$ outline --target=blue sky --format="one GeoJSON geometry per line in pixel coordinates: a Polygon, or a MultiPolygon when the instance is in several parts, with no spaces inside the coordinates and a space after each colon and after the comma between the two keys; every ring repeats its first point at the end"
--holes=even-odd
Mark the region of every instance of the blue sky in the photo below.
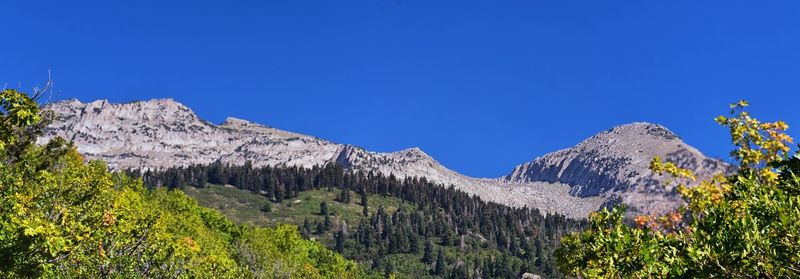
{"type": "Polygon", "coordinates": [[[418,146],[450,168],[472,176],[493,177],[508,173],[515,165],[556,149],[568,147],[595,133],[623,123],[646,121],[664,125],[708,155],[725,158],[730,148],[725,130],[711,121],[714,116],[727,113],[727,104],[743,98],[751,101],[753,114],[765,120],[781,119],[800,126],[800,4],[796,1],[449,1],[425,0],[315,1],[10,1],[0,3],[3,18],[0,22],[0,82],[27,90],[45,80],[48,68],[52,69],[57,99],[125,101],[169,97],[188,105],[204,119],[218,123],[229,115],[378,151],[389,151],[418,146]]]}

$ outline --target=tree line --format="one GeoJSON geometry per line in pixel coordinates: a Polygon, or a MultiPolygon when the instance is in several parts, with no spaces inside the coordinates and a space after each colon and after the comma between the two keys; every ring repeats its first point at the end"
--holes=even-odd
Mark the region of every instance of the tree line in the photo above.
{"type": "MultiPolygon", "coordinates": [[[[415,177],[400,179],[395,176],[372,172],[349,171],[336,164],[305,168],[293,166],[271,166],[255,167],[248,161],[241,165],[233,165],[218,161],[207,165],[195,165],[157,170],[129,170],[130,175],[141,177],[148,188],[180,188],[188,186],[204,187],[208,184],[230,185],[262,195],[274,203],[293,198],[303,191],[323,189],[341,191],[336,198],[338,202],[350,203],[352,194],[360,195],[359,202],[364,208],[362,221],[348,229],[346,224],[339,224],[333,232],[336,240],[331,246],[347,257],[363,263],[368,261],[373,270],[392,270],[392,264],[383,260],[387,255],[404,254],[422,255],[421,260],[430,267],[431,274],[441,277],[459,274],[479,275],[484,278],[506,278],[520,275],[524,272],[532,272],[544,275],[558,275],[552,254],[563,235],[584,228],[588,223],[556,214],[543,214],[537,209],[525,207],[517,208],[486,201],[456,189],[415,177]],[[390,213],[380,207],[372,216],[367,215],[370,195],[380,195],[398,198],[417,207],[414,211],[402,208],[390,213]],[[458,257],[449,257],[438,251],[448,262],[447,267],[436,264],[428,254],[436,252],[420,248],[428,245],[460,252],[458,257]]],[[[312,224],[307,220],[299,229],[303,235],[326,233],[332,226],[327,214],[323,214],[324,219],[312,224]]]]}

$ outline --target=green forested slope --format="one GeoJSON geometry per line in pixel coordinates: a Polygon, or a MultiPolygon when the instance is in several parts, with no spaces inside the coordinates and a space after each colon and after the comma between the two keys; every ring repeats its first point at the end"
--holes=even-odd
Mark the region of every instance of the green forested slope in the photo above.
{"type": "Polygon", "coordinates": [[[526,273],[538,274],[549,278],[562,276],[556,269],[553,253],[562,235],[583,228],[585,222],[570,219],[560,215],[542,214],[531,208],[515,208],[485,201],[452,188],[415,178],[400,179],[373,173],[348,171],[337,165],[330,165],[307,168],[278,166],[254,167],[248,161],[241,165],[233,165],[217,162],[209,165],[195,165],[155,171],[130,171],[132,175],[142,177],[148,188],[180,188],[198,199],[202,205],[218,209],[237,222],[267,225],[290,223],[297,225],[303,237],[320,241],[349,259],[355,260],[371,273],[404,278],[462,278],[469,277],[492,278],[514,278],[526,273]]]}

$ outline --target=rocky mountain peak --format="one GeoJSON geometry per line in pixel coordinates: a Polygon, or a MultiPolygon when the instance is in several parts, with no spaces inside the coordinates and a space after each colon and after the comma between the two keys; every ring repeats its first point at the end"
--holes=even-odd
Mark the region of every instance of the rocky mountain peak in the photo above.
{"type": "Polygon", "coordinates": [[[420,160],[434,160],[432,157],[417,147],[411,147],[413,148],[409,148],[395,152],[398,155],[409,159],[420,160]]]}
{"type": "Polygon", "coordinates": [[[599,133],[596,137],[634,137],[632,138],[650,137],[655,139],[670,140],[681,140],[678,136],[662,125],[645,122],[636,122],[617,126],[604,132],[599,133]]]}
{"type": "Polygon", "coordinates": [[[671,192],[671,188],[662,186],[664,178],[652,173],[649,169],[649,163],[654,157],[658,156],[667,161],[673,162],[681,167],[693,170],[701,179],[717,173],[727,171],[728,167],[724,162],[706,157],[699,151],[683,142],[680,138],[663,126],[644,122],[639,122],[617,126],[599,133],[581,142],[573,147],[550,153],[515,167],[512,173],[500,179],[513,182],[538,182],[562,183],[570,185],[572,195],[584,197],[595,196],[615,197],[631,206],[633,210],[649,211],[645,208],[657,203],[664,208],[673,208],[678,199],[671,192]]]}

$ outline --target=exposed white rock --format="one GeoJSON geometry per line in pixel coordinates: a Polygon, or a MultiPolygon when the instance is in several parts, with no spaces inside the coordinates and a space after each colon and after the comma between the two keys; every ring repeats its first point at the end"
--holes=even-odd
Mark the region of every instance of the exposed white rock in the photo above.
{"type": "Polygon", "coordinates": [[[154,169],[193,164],[207,164],[219,160],[233,164],[242,164],[249,160],[256,166],[279,165],[311,167],[335,162],[353,170],[378,172],[402,179],[406,177],[424,177],[429,181],[453,186],[468,193],[477,195],[486,200],[521,207],[537,208],[545,212],[557,212],[574,217],[582,217],[598,208],[606,200],[595,197],[576,197],[569,195],[569,186],[557,183],[513,183],[496,179],[482,179],[468,177],[446,168],[417,147],[390,153],[371,152],[355,146],[335,143],[310,136],[289,132],[230,117],[218,126],[201,119],[187,107],[170,99],[154,100],[115,104],[103,100],[85,103],[75,100],[66,100],[45,106],[61,117],[48,127],[43,142],[57,135],[73,141],[87,158],[105,160],[111,169],[138,168],[150,168],[154,169]]]}
{"type": "Polygon", "coordinates": [[[570,193],[575,196],[584,197],[592,197],[603,196],[615,201],[627,204],[632,214],[657,212],[675,208],[681,201],[674,191],[674,184],[663,183],[666,177],[658,176],[649,170],[649,163],[656,155],[681,167],[693,170],[699,179],[707,178],[717,173],[728,171],[729,166],[722,161],[708,158],[696,149],[686,144],[673,133],[661,125],[638,122],[615,127],[593,136],[570,148],[550,153],[518,166],[508,175],[501,179],[511,182],[538,182],[561,183],[571,185],[570,193]]]}
{"type": "Polygon", "coordinates": [[[673,134],[659,125],[640,123],[620,126],[587,139],[575,147],[548,154],[516,168],[513,173],[500,179],[472,178],[448,169],[417,147],[389,153],[371,152],[355,146],[335,143],[314,137],[285,131],[231,117],[218,125],[202,120],[187,107],[171,99],[154,100],[115,104],[102,100],[86,103],[70,100],[48,104],[46,108],[54,111],[60,118],[49,126],[40,143],[58,135],[76,143],[79,151],[88,158],[105,160],[112,169],[137,168],[162,168],[194,164],[207,164],[219,160],[233,164],[242,164],[249,160],[256,166],[277,165],[310,167],[336,162],[352,170],[377,172],[398,177],[424,177],[429,181],[449,185],[487,200],[514,206],[536,208],[545,212],[556,212],[574,217],[584,217],[607,203],[620,200],[638,207],[645,200],[674,205],[675,197],[667,195],[657,185],[646,167],[653,155],[658,155],[696,170],[703,176],[727,167],[719,161],[707,159],[698,151],[682,142],[673,134]]]}

